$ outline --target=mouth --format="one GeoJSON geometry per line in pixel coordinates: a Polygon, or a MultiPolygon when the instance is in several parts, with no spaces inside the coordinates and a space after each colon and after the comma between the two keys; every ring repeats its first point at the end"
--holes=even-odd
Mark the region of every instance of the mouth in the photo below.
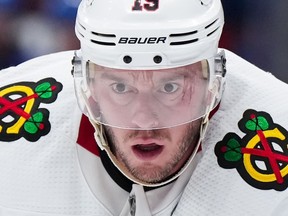
{"type": "Polygon", "coordinates": [[[157,143],[153,143],[149,144],[139,144],[132,146],[133,153],[137,156],[138,159],[146,161],[150,161],[152,160],[161,154],[164,148],[164,146],[156,144],[157,143]]]}

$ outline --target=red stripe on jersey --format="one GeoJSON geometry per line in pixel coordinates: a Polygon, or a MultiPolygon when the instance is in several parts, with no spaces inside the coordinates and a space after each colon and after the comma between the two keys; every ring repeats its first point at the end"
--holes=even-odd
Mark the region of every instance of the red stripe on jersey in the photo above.
{"type": "Polygon", "coordinates": [[[94,137],[94,133],[95,131],[88,118],[84,115],[82,115],[78,136],[77,143],[84,148],[92,153],[97,156],[100,156],[99,149],[96,142],[94,137]]]}

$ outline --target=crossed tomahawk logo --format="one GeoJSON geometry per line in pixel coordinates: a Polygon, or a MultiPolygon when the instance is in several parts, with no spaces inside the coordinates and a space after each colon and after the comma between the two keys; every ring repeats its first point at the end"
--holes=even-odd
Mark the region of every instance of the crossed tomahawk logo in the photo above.
{"type": "Polygon", "coordinates": [[[279,125],[274,123],[270,115],[265,112],[258,112],[254,110],[248,110],[243,114],[243,118],[238,123],[240,130],[247,134],[241,139],[236,133],[230,133],[226,134],[222,141],[218,142],[215,147],[215,153],[218,158],[218,164],[222,167],[228,169],[236,168],[238,172],[244,180],[252,186],[259,189],[274,189],[280,191],[285,190],[288,186],[288,133],[284,128],[279,125]]]}
{"type": "Polygon", "coordinates": [[[30,141],[37,141],[40,137],[48,134],[51,128],[49,120],[49,111],[44,108],[39,108],[41,103],[46,103],[46,104],[54,102],[57,98],[58,94],[62,89],[62,84],[51,78],[47,78],[39,81],[37,83],[33,82],[21,82],[13,84],[0,88],[0,141],[14,141],[22,137],[30,141]]]}

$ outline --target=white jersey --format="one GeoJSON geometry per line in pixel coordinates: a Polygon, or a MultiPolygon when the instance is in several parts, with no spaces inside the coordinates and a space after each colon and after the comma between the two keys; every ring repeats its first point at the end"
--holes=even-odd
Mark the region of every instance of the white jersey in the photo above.
{"type": "Polygon", "coordinates": [[[132,183],[120,174],[98,149],[93,136],[93,129],[86,117],[81,114],[74,95],[73,78],[71,74],[73,52],[63,52],[37,58],[15,67],[0,71],[0,216],[92,216],[133,215],[142,216],[191,215],[195,216],[252,215],[287,215],[288,189],[288,131],[288,106],[285,102],[288,91],[287,85],[230,52],[226,50],[227,62],[227,84],[219,109],[211,120],[201,151],[185,172],[175,181],[167,185],[151,190],[132,183]]]}

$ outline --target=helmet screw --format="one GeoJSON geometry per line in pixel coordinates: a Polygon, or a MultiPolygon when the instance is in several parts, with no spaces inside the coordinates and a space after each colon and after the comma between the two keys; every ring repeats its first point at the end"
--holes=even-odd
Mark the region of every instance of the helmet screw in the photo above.
{"type": "Polygon", "coordinates": [[[153,59],[156,64],[160,64],[162,61],[162,57],[157,55],[158,56],[153,57],[155,58],[153,59]]]}
{"type": "Polygon", "coordinates": [[[123,59],[123,61],[127,64],[131,63],[132,61],[132,57],[127,55],[128,56],[124,56],[123,59]]]}

